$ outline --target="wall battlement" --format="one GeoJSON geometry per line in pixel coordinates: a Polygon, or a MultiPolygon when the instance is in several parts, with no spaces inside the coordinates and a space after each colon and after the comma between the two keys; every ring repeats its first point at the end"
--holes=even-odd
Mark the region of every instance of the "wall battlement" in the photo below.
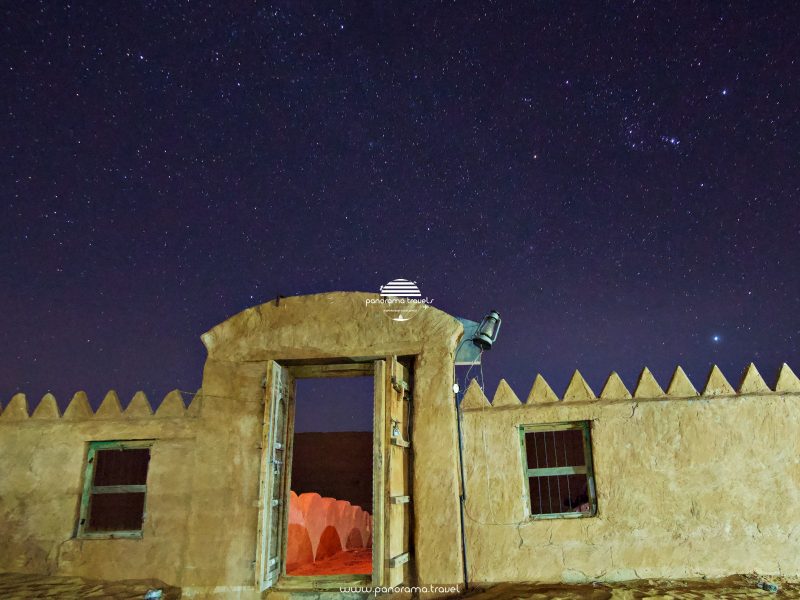
{"type": "Polygon", "coordinates": [[[540,374],[536,375],[533,385],[524,404],[505,380],[501,380],[490,402],[474,378],[471,382],[461,403],[462,411],[473,411],[494,408],[532,407],[538,405],[551,406],[555,403],[577,403],[602,401],[674,400],[731,396],[800,393],[800,380],[786,363],[781,366],[774,386],[769,387],[752,362],[746,368],[741,378],[737,392],[716,365],[712,367],[701,392],[696,389],[682,368],[678,365],[665,391],[647,367],[642,370],[633,393],[628,390],[617,373],[613,371],[607,379],[599,396],[594,393],[579,371],[575,371],[562,397],[558,396],[540,374]]]}
{"type": "Polygon", "coordinates": [[[24,393],[16,393],[0,410],[0,425],[32,419],[76,421],[90,419],[121,419],[194,417],[199,414],[202,402],[202,391],[198,390],[189,401],[188,407],[184,401],[182,392],[176,389],[168,393],[155,410],[144,392],[138,391],[124,410],[117,394],[113,389],[107,392],[97,411],[93,410],[85,392],[81,391],[75,393],[62,414],[55,397],[50,393],[44,395],[34,410],[30,410],[27,397],[24,393]]]}

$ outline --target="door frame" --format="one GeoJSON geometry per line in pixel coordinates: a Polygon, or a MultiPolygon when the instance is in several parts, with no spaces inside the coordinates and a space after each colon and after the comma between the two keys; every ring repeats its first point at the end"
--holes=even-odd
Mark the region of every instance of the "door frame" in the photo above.
{"type": "MultiPolygon", "coordinates": [[[[274,360],[282,367],[286,368],[295,384],[297,379],[320,378],[363,377],[371,376],[376,379],[373,395],[373,469],[372,473],[373,495],[372,514],[373,518],[372,539],[373,565],[377,564],[375,556],[384,554],[386,533],[384,526],[383,510],[378,508],[386,494],[386,483],[381,476],[382,489],[378,492],[376,475],[387,459],[377,431],[379,416],[376,411],[379,393],[383,393],[378,386],[383,386],[384,382],[379,383],[376,377],[376,361],[385,361],[392,356],[371,356],[367,357],[348,357],[330,359],[274,360]]],[[[282,540],[280,573],[272,589],[279,591],[305,591],[309,590],[336,591],[343,587],[371,586],[376,589],[384,584],[375,577],[382,577],[382,569],[373,568],[372,574],[366,575],[353,574],[305,576],[290,575],[286,573],[286,555],[288,543],[289,500],[293,455],[296,397],[296,385],[288,393],[285,468],[282,474],[284,492],[281,501],[281,516],[282,540]]],[[[416,358],[413,354],[395,357],[408,362],[409,376],[413,380],[413,366],[416,358]]],[[[412,464],[409,463],[407,477],[412,480],[412,464]]],[[[410,534],[413,538],[413,523],[410,523],[410,534]]],[[[387,426],[382,422],[381,427],[387,426]]]]}

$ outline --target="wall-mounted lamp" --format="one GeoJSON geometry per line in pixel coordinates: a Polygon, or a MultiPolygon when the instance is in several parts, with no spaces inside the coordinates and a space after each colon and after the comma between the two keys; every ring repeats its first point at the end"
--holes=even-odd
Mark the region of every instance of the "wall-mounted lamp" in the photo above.
{"type": "Polygon", "coordinates": [[[483,351],[490,350],[497,336],[501,323],[501,319],[499,313],[495,310],[491,310],[483,319],[475,333],[472,339],[473,343],[479,347],[483,351]]]}

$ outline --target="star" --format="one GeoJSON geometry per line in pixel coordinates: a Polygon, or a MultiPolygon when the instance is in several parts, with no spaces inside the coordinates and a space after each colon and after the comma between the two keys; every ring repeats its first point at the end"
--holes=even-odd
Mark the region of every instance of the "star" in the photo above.
{"type": "Polygon", "coordinates": [[[62,397],[88,387],[93,402],[101,400],[109,383],[132,390],[145,377],[153,393],[200,384],[202,354],[195,352],[197,334],[276,291],[372,290],[396,269],[418,269],[439,309],[477,319],[490,302],[508,317],[503,336],[486,360],[490,389],[500,377],[529,390],[532,363],[566,387],[570,364],[598,383],[612,370],[638,365],[645,347],[652,367],[667,371],[680,357],[688,368],[704,368],[710,358],[734,366],[760,354],[779,362],[800,355],[795,278],[785,270],[800,260],[796,202],[797,176],[785,151],[796,134],[796,104],[786,100],[795,65],[776,49],[796,40],[791,20],[777,3],[750,14],[702,6],[663,7],[663,16],[682,27],[675,45],[649,47],[645,56],[634,40],[649,36],[651,18],[636,3],[612,16],[619,36],[603,35],[608,23],[581,4],[572,11],[584,27],[578,36],[550,24],[561,18],[557,8],[514,2],[501,12],[433,3],[424,11],[408,10],[403,0],[387,0],[377,12],[358,11],[347,3],[323,12],[249,3],[235,16],[221,3],[149,3],[118,18],[112,3],[72,4],[68,16],[47,4],[9,3],[11,28],[1,43],[6,80],[5,153],[0,153],[0,193],[5,194],[0,279],[14,293],[0,296],[4,341],[0,346],[0,380],[36,396],[52,383],[62,397]],[[730,53],[717,19],[725,12],[725,31],[748,31],[749,42],[730,53]],[[482,27],[472,38],[446,33],[461,30],[461,14],[482,27]],[[650,345],[655,314],[664,331],[657,348],[650,345]],[[68,352],[69,340],[88,340],[85,352],[68,352]],[[574,52],[592,39],[596,57],[574,52]]]}

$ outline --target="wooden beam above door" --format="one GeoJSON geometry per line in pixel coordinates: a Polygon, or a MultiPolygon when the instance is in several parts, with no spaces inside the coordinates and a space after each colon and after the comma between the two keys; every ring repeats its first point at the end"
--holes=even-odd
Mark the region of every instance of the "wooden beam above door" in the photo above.
{"type": "Polygon", "coordinates": [[[322,378],[345,377],[373,376],[374,372],[374,365],[371,361],[370,363],[362,363],[315,365],[298,365],[290,366],[289,369],[295,378],[322,378]]]}

